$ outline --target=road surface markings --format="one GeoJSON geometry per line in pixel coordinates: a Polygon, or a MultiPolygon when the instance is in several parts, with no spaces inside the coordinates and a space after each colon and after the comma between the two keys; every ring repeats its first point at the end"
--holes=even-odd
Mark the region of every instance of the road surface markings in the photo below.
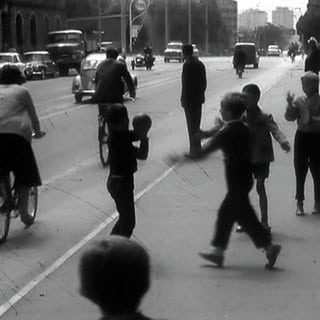
{"type": "MultiPolygon", "coordinates": [[[[92,240],[108,225],[114,221],[118,217],[118,213],[115,211],[112,215],[107,218],[92,231],[53,263],[45,270],[28,283],[5,303],[0,306],[0,317],[2,316],[14,306],[21,300],[31,291],[44,280],[47,278],[66,262],[69,259],[76,253],[92,240]]],[[[179,164],[179,162],[169,167],[163,174],[162,174],[142,190],[135,195],[135,201],[137,201],[151,190],[161,182],[169,175],[174,171],[179,164]]]]}

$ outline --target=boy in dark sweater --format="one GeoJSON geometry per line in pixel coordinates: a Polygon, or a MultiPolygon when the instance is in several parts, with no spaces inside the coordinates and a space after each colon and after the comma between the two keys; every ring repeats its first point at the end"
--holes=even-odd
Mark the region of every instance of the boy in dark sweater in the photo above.
{"type": "Polygon", "coordinates": [[[135,225],[134,190],[134,174],[137,170],[137,159],[146,160],[148,156],[149,145],[147,136],[148,130],[133,131],[129,130],[129,121],[127,109],[123,104],[114,104],[109,107],[106,113],[106,117],[110,134],[108,138],[109,156],[109,161],[110,169],[107,184],[107,188],[115,202],[119,217],[111,232],[113,234],[124,236],[130,238],[133,232],[135,225]],[[133,141],[140,141],[139,149],[133,145],[133,141]]]}
{"type": "Polygon", "coordinates": [[[80,291],[82,295],[90,300],[100,308],[103,315],[101,320],[152,320],[139,312],[140,301],[149,288],[150,280],[150,263],[148,254],[143,247],[136,242],[120,236],[111,236],[109,239],[95,243],[83,253],[80,259],[79,271],[80,275],[80,291]]]}
{"type": "Polygon", "coordinates": [[[244,95],[240,93],[230,93],[224,97],[221,103],[221,114],[225,123],[223,127],[209,142],[202,150],[202,157],[218,149],[222,149],[225,157],[225,170],[228,192],[218,212],[215,235],[212,241],[213,251],[199,253],[201,257],[214,263],[219,266],[222,266],[224,261],[224,252],[227,248],[233,225],[236,222],[245,229],[257,248],[264,248],[268,262],[265,268],[273,268],[282,246],[272,244],[270,232],[264,228],[259,221],[249,200],[249,193],[253,185],[251,155],[251,136],[248,127],[242,122],[241,118],[246,109],[246,100],[244,95]]]}

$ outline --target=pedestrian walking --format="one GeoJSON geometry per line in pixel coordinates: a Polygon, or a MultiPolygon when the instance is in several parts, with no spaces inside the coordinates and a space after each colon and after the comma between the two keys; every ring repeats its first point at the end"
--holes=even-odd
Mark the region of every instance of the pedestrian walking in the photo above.
{"type": "Polygon", "coordinates": [[[287,105],[285,115],[285,119],[289,121],[297,121],[297,130],[295,135],[294,148],[294,164],[296,180],[296,197],[297,202],[296,215],[301,216],[305,215],[304,208],[304,202],[305,198],[304,189],[305,182],[308,169],[310,169],[312,175],[314,186],[314,205],[313,214],[320,214],[320,150],[319,146],[320,136],[320,107],[319,84],[319,76],[313,72],[309,71],[301,76],[302,89],[306,96],[301,96],[295,99],[293,94],[288,91],[287,98],[287,105]]]}
{"type": "Polygon", "coordinates": [[[128,129],[129,121],[127,109],[123,104],[114,104],[107,109],[106,116],[108,126],[110,133],[108,138],[109,156],[109,176],[107,182],[107,189],[115,202],[119,217],[110,234],[112,234],[124,236],[130,238],[133,232],[136,222],[135,218],[134,195],[134,174],[137,170],[137,159],[146,160],[148,156],[149,144],[147,135],[151,125],[151,119],[148,125],[137,126],[133,131],[128,129]],[[133,144],[134,141],[140,141],[139,147],[135,147],[133,144]]]}
{"type": "Polygon", "coordinates": [[[143,315],[139,310],[141,300],[149,288],[150,282],[150,260],[148,254],[144,248],[135,241],[119,236],[111,236],[109,239],[93,243],[81,256],[79,265],[80,287],[81,294],[97,305],[100,309],[102,314],[101,320],[152,320],[143,315]]]}
{"type": "Polygon", "coordinates": [[[229,93],[221,100],[221,114],[225,123],[223,127],[209,142],[202,150],[200,158],[218,149],[222,149],[225,157],[225,172],[227,184],[227,193],[219,209],[217,218],[215,234],[211,244],[214,248],[207,252],[201,252],[199,256],[221,267],[224,262],[224,253],[227,248],[230,236],[234,223],[236,222],[243,227],[254,243],[257,248],[264,248],[268,262],[265,268],[273,268],[281,249],[281,245],[276,245],[272,243],[270,231],[266,230],[259,221],[249,200],[249,193],[253,184],[252,174],[251,153],[251,135],[249,129],[243,122],[241,118],[246,109],[246,100],[244,95],[240,93],[229,93]]]}
{"type": "MultiPolygon", "coordinates": [[[[268,221],[268,202],[265,184],[265,180],[269,177],[270,163],[274,161],[274,155],[271,134],[285,152],[290,152],[290,145],[286,137],[280,130],[272,115],[264,113],[258,105],[260,98],[261,92],[258,86],[254,84],[249,84],[244,87],[242,91],[246,98],[246,112],[243,120],[249,127],[252,137],[252,164],[253,174],[256,181],[256,190],[258,194],[261,214],[261,220],[262,224],[266,229],[271,230],[268,221]]],[[[236,231],[243,231],[241,227],[239,226],[236,231]]]]}
{"type": "Polygon", "coordinates": [[[198,59],[193,56],[193,48],[191,44],[185,44],[183,47],[183,53],[185,60],[182,73],[182,85],[181,104],[184,109],[185,113],[189,139],[189,156],[196,156],[201,150],[201,142],[197,135],[200,128],[202,109],[202,105],[205,100],[205,92],[207,83],[206,78],[206,72],[204,64],[198,59]]]}
{"type": "Polygon", "coordinates": [[[307,58],[305,60],[305,72],[310,71],[314,72],[314,73],[318,74],[320,70],[320,51],[317,47],[317,42],[316,38],[312,37],[308,40],[308,42],[309,50],[307,58]]]}

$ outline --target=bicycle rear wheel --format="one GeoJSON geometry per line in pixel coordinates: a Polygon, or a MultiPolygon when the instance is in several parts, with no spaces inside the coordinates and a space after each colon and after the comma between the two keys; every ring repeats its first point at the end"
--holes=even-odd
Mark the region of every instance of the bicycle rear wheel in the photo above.
{"type": "Polygon", "coordinates": [[[38,191],[37,187],[32,187],[29,192],[28,214],[26,217],[21,216],[21,221],[27,226],[29,226],[33,224],[35,220],[38,208],[38,191]]]}
{"type": "Polygon", "coordinates": [[[10,224],[10,211],[8,207],[5,204],[6,197],[4,189],[5,186],[1,182],[0,191],[0,244],[4,243],[6,240],[9,232],[10,224]]]}
{"type": "Polygon", "coordinates": [[[109,162],[109,151],[107,141],[109,133],[107,123],[104,119],[103,122],[101,126],[99,126],[99,153],[101,162],[104,168],[109,162]]]}

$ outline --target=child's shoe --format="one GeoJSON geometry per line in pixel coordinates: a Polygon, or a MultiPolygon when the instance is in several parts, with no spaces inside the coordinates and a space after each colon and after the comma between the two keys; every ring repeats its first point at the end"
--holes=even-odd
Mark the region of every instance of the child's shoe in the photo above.
{"type": "Polygon", "coordinates": [[[245,232],[244,228],[241,226],[239,224],[236,228],[236,232],[239,233],[241,233],[245,232]]]}
{"type": "Polygon", "coordinates": [[[296,215],[299,216],[304,216],[305,214],[304,212],[303,201],[297,201],[296,215]]]}
{"type": "Polygon", "coordinates": [[[219,267],[222,267],[223,265],[224,260],[224,256],[219,254],[217,254],[213,251],[209,252],[200,252],[199,255],[204,259],[213,263],[219,267]]]}
{"type": "Polygon", "coordinates": [[[272,245],[272,247],[269,253],[266,253],[266,256],[268,260],[268,262],[265,266],[266,269],[273,269],[274,266],[278,256],[281,250],[281,246],[279,245],[272,245]]]}

